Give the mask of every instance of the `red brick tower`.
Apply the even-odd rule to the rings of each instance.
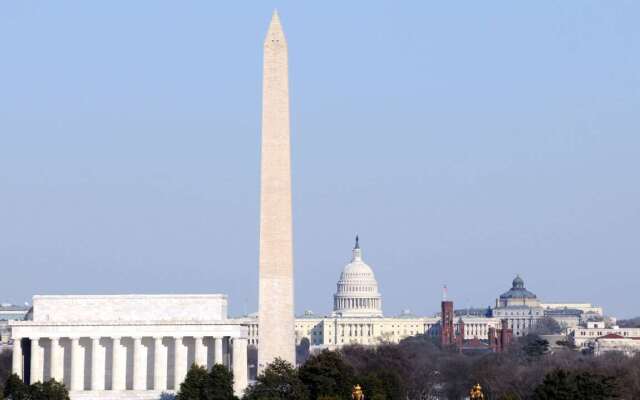
[[[502,322],[502,328],[500,331],[500,339],[501,351],[506,351],[510,345],[512,341],[513,334],[513,330],[508,328],[508,323],[507,319],[504,319],[500,322]]]
[[[454,319],[454,310],[452,301],[443,300],[441,304],[442,311],[441,312],[441,343],[442,347],[446,347],[455,344]]]
[[[490,349],[494,352],[503,352],[507,351],[512,341],[513,334],[513,330],[508,327],[508,323],[506,319],[501,320],[501,329],[496,329],[492,327],[489,328],[488,337],[489,345]]]

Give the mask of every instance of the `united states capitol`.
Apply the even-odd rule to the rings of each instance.
[[[345,265],[338,279],[331,312],[323,316],[307,311],[295,319],[296,344],[301,344],[306,338],[312,351],[325,348],[332,349],[351,344],[374,345],[385,343],[397,343],[408,337],[423,334],[435,337],[441,336],[441,312],[428,316],[416,316],[407,309],[395,316],[384,316],[383,311],[383,297],[373,269],[364,259],[363,249],[357,236],[350,261]],[[602,307],[586,303],[544,303],[533,293],[525,288],[523,279],[519,275],[512,281],[512,287],[497,298],[493,307],[460,309],[456,311],[455,330],[463,335],[463,340],[485,341],[489,334],[490,328],[499,329],[504,319],[515,336],[523,336],[533,330],[542,318],[549,317],[557,321],[566,333],[571,333],[576,328],[590,320],[600,320],[604,316]],[[258,317],[257,313],[247,316],[243,321],[249,328],[248,334],[249,344],[257,347],[259,330]]]

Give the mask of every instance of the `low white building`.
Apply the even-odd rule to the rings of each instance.
[[[234,390],[238,395],[247,387],[247,328],[238,321],[227,317],[227,296],[218,294],[204,295],[134,295],[82,296],[34,296],[32,320],[10,322],[14,344],[13,359],[13,371],[29,383],[54,378],[69,387],[71,399],[122,399],[126,398],[157,399],[163,391],[175,392],[184,378],[189,366],[195,363],[209,368],[215,364],[225,365],[234,372]]]
[[[10,348],[9,341],[10,343],[10,334],[9,321],[16,320],[23,320],[27,314],[30,308],[29,306],[20,306],[4,303],[0,305],[0,352],[5,348]]]
[[[598,356],[610,352],[619,352],[629,357],[632,357],[640,353],[640,337],[626,337],[618,334],[611,333],[596,339],[593,347],[594,355]]]
[[[575,346],[579,349],[595,349],[595,341],[608,335],[615,335],[624,338],[640,338],[640,328],[623,328],[616,326],[607,327],[604,321],[589,321],[585,326],[577,327],[571,330],[570,331],[569,335]]]
[[[540,305],[545,311],[550,310],[565,310],[563,309],[577,310],[581,311],[585,317],[598,317],[602,318],[604,314],[603,308],[600,306],[594,305],[590,303],[541,303]]]

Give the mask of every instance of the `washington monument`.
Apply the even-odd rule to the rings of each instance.
[[[276,358],[281,358],[295,365],[294,302],[291,191],[289,102],[288,81],[288,54],[286,41],[277,12],[274,12],[264,43],[262,129],[261,164],[260,252],[259,259],[259,337],[258,366],[261,371]]]

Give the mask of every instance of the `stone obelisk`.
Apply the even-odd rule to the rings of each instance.
[[[288,76],[288,52],[285,38],[277,12],[274,12],[264,43],[261,165],[260,251],[259,260],[259,334],[258,365],[260,372],[277,357],[295,364],[294,299],[291,192],[290,141],[290,130]]]

